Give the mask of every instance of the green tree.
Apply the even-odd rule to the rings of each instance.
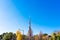
[[[53,40],[57,40],[57,38],[56,33],[52,33],[52,36]]]
[[[10,33],[6,33],[3,37],[3,40],[17,40],[15,39],[16,37],[12,32],[8,32]]]
[[[52,38],[49,34],[48,39],[48,40],[52,40]]]
[[[22,40],[27,40],[27,36],[26,35],[22,35]]]

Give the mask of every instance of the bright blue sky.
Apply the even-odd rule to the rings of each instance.
[[[58,0],[0,0],[0,34],[4,32],[10,32],[11,31],[12,32],[16,32],[17,28],[18,30],[19,28],[24,30],[25,34],[27,34],[28,28],[28,18],[30,15],[31,19],[31,27],[33,31],[34,34],[36,34],[40,32],[41,31],[44,33],[48,33],[49,34],[54,31],[56,30],[60,30],[60,1]]]

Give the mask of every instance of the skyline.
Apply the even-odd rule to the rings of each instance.
[[[5,32],[16,32],[17,28],[18,30],[19,28],[24,30],[24,34],[27,34],[28,29],[28,25],[29,15],[31,19],[31,27],[34,35],[35,34],[36,34],[40,32],[41,30],[43,33],[47,33],[50,34],[55,31],[58,30],[60,30],[60,4],[59,6],[60,2],[59,4],[60,1],[58,0],[53,1],[55,0],[45,0],[47,1],[43,0],[34,0],[36,1],[32,0],[27,1],[29,0],[0,0],[0,34],[4,33]]]

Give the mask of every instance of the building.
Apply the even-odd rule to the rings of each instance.
[[[27,36],[28,40],[32,40],[31,39],[33,35],[32,34],[31,23],[30,19],[29,17],[28,25],[29,29],[28,27],[28,32]]]

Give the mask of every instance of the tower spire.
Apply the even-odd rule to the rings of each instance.
[[[28,35],[28,40],[31,40],[32,35],[31,24],[30,16],[29,15],[28,25],[29,29],[28,30],[28,34],[27,37]]]
[[[31,22],[30,17],[29,15],[28,26],[29,27],[31,27]]]

